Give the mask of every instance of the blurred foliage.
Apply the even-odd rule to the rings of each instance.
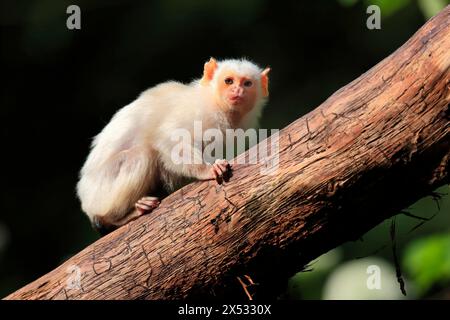
[[[364,1],[365,6],[376,5],[381,8],[380,9],[384,18],[386,18],[390,16],[396,12],[405,8],[411,5],[412,0],[347,0],[338,0],[336,1],[345,7],[349,7],[355,5],[359,1]],[[417,0],[420,9],[424,17],[428,19],[435,15],[445,7],[449,2],[445,0]]]
[[[100,131],[118,108],[127,104],[143,90],[160,82],[171,79],[187,82],[201,74],[203,63],[210,57],[247,57],[264,66],[271,65],[270,102],[263,115],[262,128],[281,128],[317,106],[334,92],[366,71],[399,47],[420,28],[428,17],[441,9],[449,1],[435,0],[412,0],[372,1],[360,0],[280,1],[258,0],[243,1],[171,0],[151,1],[101,0],[95,1],[11,0],[0,2],[0,53],[4,82],[1,87],[0,104],[2,147],[8,154],[4,156],[3,189],[1,194],[0,241],[0,296],[6,295],[54,268],[63,261],[97,239],[75,196],[75,187],[80,169],[87,155],[91,138]],[[383,223],[364,236],[364,242],[347,243],[312,264],[314,271],[296,276],[297,281],[291,280],[289,289],[292,297],[320,297],[329,276],[343,263],[361,256],[367,256],[384,245],[389,247],[389,224]],[[406,216],[399,216],[397,220],[400,237],[399,252],[415,237],[448,232],[450,205],[446,195],[441,202],[441,213],[412,233],[407,234],[418,222]],[[81,31],[71,31],[66,28],[66,7],[75,3],[81,7]],[[380,4],[382,17],[381,30],[367,30],[366,24],[368,4]],[[429,217],[437,212],[436,204],[429,196],[412,206],[412,213]],[[392,262],[391,252],[385,248],[375,255]],[[408,266],[410,259],[405,259],[405,270],[411,271],[411,282],[420,274]],[[448,185],[438,191],[448,193]],[[437,284],[438,272],[432,277]]]
[[[351,286],[361,299],[371,299],[383,294],[377,298],[390,299],[403,299],[397,279],[392,276],[392,269],[395,273],[391,242],[389,234],[390,221],[386,220],[382,223],[364,235],[360,241],[349,242],[323,255],[310,264],[311,271],[298,273],[290,279],[287,292],[287,296],[292,299],[311,299],[332,298],[343,299],[352,298],[353,290],[345,291]],[[396,238],[398,255],[404,258],[399,262],[406,282],[407,299],[415,298],[441,297],[435,293],[450,286],[449,276],[450,272],[450,250],[449,246],[450,228],[450,199],[448,186],[443,186],[435,191],[443,196],[439,201],[430,196],[420,200],[405,210],[414,215],[432,219],[425,222],[400,214],[396,216]],[[361,275],[366,270],[367,264],[365,259],[374,260],[382,258],[381,267],[384,279],[389,290],[380,292],[368,290],[364,286],[366,278]],[[354,264],[347,264],[348,269],[341,264],[351,260]],[[360,274],[359,279],[350,275],[355,272]],[[344,279],[346,274],[349,275],[347,280]],[[330,278],[335,279],[330,283]]]
[[[323,289],[322,299],[329,300],[352,300],[356,299],[367,300],[398,300],[406,298],[402,294],[398,287],[395,268],[389,263],[382,259],[375,257],[371,257],[363,259],[348,261],[336,267],[327,279]],[[368,271],[370,266],[376,266],[380,272],[380,288],[369,288],[367,283],[371,275]],[[410,289],[406,280],[406,287],[409,292],[409,298],[414,297]]]
[[[364,2],[366,6],[373,5],[375,5],[379,6],[383,17],[387,18],[391,16],[400,10],[404,9],[406,7],[410,4],[411,0],[394,0],[396,1],[388,0],[375,0],[371,1],[369,0],[365,0]]]
[[[292,299],[322,299],[322,291],[327,277],[332,269],[342,261],[343,256],[341,247],[336,249],[332,250],[313,261],[309,264],[306,271],[299,272],[288,281],[287,298]]]
[[[435,15],[445,7],[449,2],[445,0],[418,0],[418,4],[424,16],[428,19]]]
[[[431,235],[412,241],[405,250],[403,262],[407,272],[415,283],[420,294],[423,295],[428,292],[434,287],[441,287],[450,286],[450,233],[445,234],[437,234]]]

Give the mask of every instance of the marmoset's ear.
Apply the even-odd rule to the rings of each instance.
[[[269,80],[268,75],[271,69],[268,66],[261,74],[261,83],[262,93],[263,97],[267,97],[269,94],[268,86],[269,82]]]
[[[201,84],[205,85],[209,83],[213,78],[215,71],[217,68],[217,63],[215,59],[211,57],[209,61],[204,64],[204,69],[203,76],[201,80]]]

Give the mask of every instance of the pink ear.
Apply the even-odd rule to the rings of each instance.
[[[203,76],[201,80],[201,84],[208,84],[213,78],[215,71],[217,68],[217,63],[215,59],[211,57],[209,61],[204,64],[204,71]]]
[[[268,86],[269,81],[268,74],[269,73],[271,69],[269,67],[263,70],[261,74],[261,79],[262,93],[264,97],[267,97],[269,95]]]

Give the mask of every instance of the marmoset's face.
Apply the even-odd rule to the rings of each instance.
[[[228,107],[237,111],[243,115],[249,112],[254,106],[257,99],[258,92],[259,80],[252,78],[249,76],[239,74],[231,70],[223,70],[218,77],[218,92],[221,99]]]

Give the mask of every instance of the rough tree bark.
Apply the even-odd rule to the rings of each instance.
[[[222,186],[206,182],[193,183],[166,198],[157,210],[100,239],[46,275],[10,295],[6,299],[165,299],[205,297],[213,298],[236,293],[245,297],[235,276],[249,274],[258,285],[254,291],[256,297],[270,297],[279,293],[287,278],[314,258],[346,241],[357,239],[370,229],[440,186],[449,183],[450,132],[449,125],[450,6],[428,22],[403,46],[363,75],[335,93],[319,107],[282,130],[279,142],[279,168],[274,175],[259,174],[263,164],[235,166],[233,178]],[[67,285],[77,272],[71,274],[70,266],[77,266],[81,276],[80,287]]]

